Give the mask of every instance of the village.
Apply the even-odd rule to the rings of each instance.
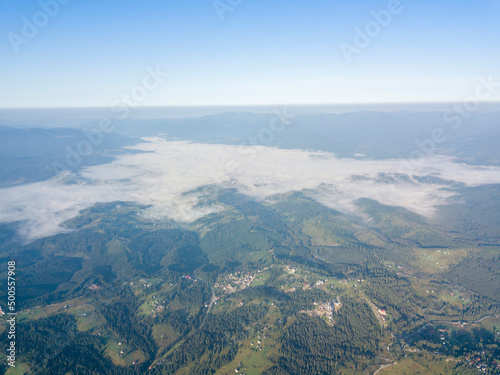
[[[333,325],[333,319],[334,313],[338,311],[342,306],[342,304],[339,297],[338,297],[332,301],[328,302],[315,302],[312,304],[316,307],[312,310],[302,310],[298,312],[300,313],[307,314],[313,317],[324,318],[329,325]]]
[[[230,294],[236,292],[236,291],[245,289],[251,285],[257,275],[249,272],[236,272],[225,275],[222,281],[214,283],[214,288],[223,294]]]
[[[478,353],[475,355],[465,356],[464,361],[472,367],[474,367],[481,372],[485,372],[490,368],[487,364],[483,362],[483,360],[481,356],[482,353]],[[497,368],[495,369],[500,369],[500,363],[493,361],[493,366]]]

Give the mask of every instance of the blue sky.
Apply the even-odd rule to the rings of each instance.
[[[69,0],[45,20],[41,3],[49,3],[57,0],[27,1],[0,0],[0,108],[25,107],[108,107],[140,85],[147,74],[147,67],[158,68],[170,75],[148,93],[141,106],[354,103],[460,101],[475,91],[478,77],[500,77],[500,0],[452,1],[446,0],[401,0],[398,14],[392,14],[390,22],[371,37],[369,47],[358,48],[354,42],[356,28],[363,30],[374,20],[372,13],[387,10],[390,1],[221,0],[217,3],[212,0],[171,1],[167,0],[120,1],[102,0]],[[39,26],[35,36],[25,37],[22,31],[25,20],[32,22],[38,17]],[[358,51],[349,62],[341,51],[342,42],[356,47]],[[232,9],[220,17],[213,4]],[[500,90],[490,100],[500,100]]]

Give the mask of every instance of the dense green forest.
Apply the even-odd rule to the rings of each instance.
[[[71,231],[24,245],[17,240],[13,226],[3,226],[0,233],[0,268],[13,258],[17,262],[18,362],[23,374],[222,374],[318,374],[373,373],[383,365],[410,360],[422,366],[442,366],[443,372],[449,371],[448,357],[464,374],[481,364],[485,373],[498,373],[500,329],[500,255],[496,246],[476,242],[474,231],[460,229],[463,223],[442,225],[407,211],[362,199],[356,204],[373,219],[369,222],[329,209],[301,193],[287,194],[261,204],[232,190],[211,191],[206,201],[224,206],[225,210],[204,217],[191,224],[149,221],[139,215],[140,207],[124,202],[97,205],[82,212],[80,216],[64,224]],[[6,316],[0,318],[0,353],[6,353]],[[0,305],[6,311],[6,294],[1,294]],[[494,226],[487,227],[491,240]]]

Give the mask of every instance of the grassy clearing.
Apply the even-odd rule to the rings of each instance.
[[[359,241],[366,244],[378,247],[382,247],[386,246],[386,242],[381,239],[377,233],[371,230],[365,230],[355,234],[355,238]]]
[[[127,251],[126,242],[116,238],[107,243],[107,253],[110,254],[119,254],[124,253]]]
[[[135,353],[129,346],[122,342],[117,340],[114,336],[108,340],[108,344],[105,349],[106,355],[112,360],[115,365],[122,366],[131,365],[133,361],[137,360]]]
[[[162,324],[153,326],[153,337],[158,346],[158,352],[160,353],[166,348],[174,342],[181,335],[168,325]]]
[[[471,249],[456,249],[452,250],[448,249],[431,249],[433,250],[418,248],[414,248],[415,255],[417,256],[417,260],[413,264],[425,273],[434,273],[448,269],[450,265],[459,263],[467,254]]]
[[[16,362],[16,367],[14,368],[9,368],[6,373],[6,375],[23,375],[29,372],[30,371],[30,367],[24,363]]]
[[[342,242],[342,239],[334,235],[329,229],[326,229],[320,225],[320,219],[312,219],[304,222],[302,232],[310,237],[313,244],[317,246],[333,246],[331,247],[341,246]]]
[[[76,316],[77,320],[77,326],[78,330],[84,332],[88,331],[92,331],[103,326],[106,322],[94,311],[85,311]]]
[[[425,360],[424,358],[419,358],[418,361],[410,358],[405,358],[396,364],[384,368],[376,373],[379,375],[411,375],[416,374],[439,375],[452,375],[455,364],[454,362],[447,362],[445,359],[439,360],[437,362]]]

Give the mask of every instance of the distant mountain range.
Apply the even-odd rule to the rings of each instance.
[[[201,142],[272,146],[290,149],[299,149],[320,150],[334,153],[340,157],[352,157],[361,154],[374,159],[395,158],[408,158],[413,150],[419,150],[419,144],[432,138],[434,129],[442,129],[443,134],[439,139],[447,139],[441,143],[434,142],[436,147],[435,152],[456,157],[461,161],[472,164],[485,164],[500,165],[500,154],[496,146],[500,140],[500,112],[482,113],[471,114],[469,118],[464,118],[462,126],[457,129],[453,128],[458,115],[448,115],[448,123],[443,117],[445,112],[420,112],[408,111],[387,112],[365,111],[340,114],[294,115],[290,113],[265,114],[246,112],[240,113],[232,112],[196,118],[153,120],[129,119],[117,122],[116,133],[129,137],[154,136],[165,133],[169,139],[191,140]],[[97,129],[97,121],[85,124],[86,129]]]
[[[77,171],[84,167],[110,162],[117,153],[123,152],[123,147],[137,143],[134,139],[124,137],[118,134],[108,134],[99,142],[94,138],[95,146],[81,129],[71,129],[67,128],[47,129],[38,128],[22,129],[0,126],[0,187],[14,186],[25,183],[41,181],[52,177],[61,169]],[[85,142],[85,146],[91,145],[93,150],[81,148],[82,154],[92,151],[87,155],[83,156],[78,155],[78,147],[81,142]],[[78,157],[71,159],[69,164],[67,158],[76,154]]]
[[[0,125],[0,187],[44,180],[54,175],[53,163],[76,172],[82,167],[110,162],[116,153],[124,152],[123,147],[138,143],[140,137],[164,136],[169,140],[186,140],[194,142],[269,146],[290,149],[320,150],[333,153],[343,158],[392,159],[405,159],[431,152],[451,156],[459,162],[475,165],[500,165],[500,151],[497,146],[500,141],[500,112],[476,113],[461,120],[462,124],[459,128],[454,128],[455,122],[445,121],[443,112],[421,112],[407,111],[385,112],[365,111],[340,114],[293,115],[285,111],[272,114],[245,112],[231,112],[195,118],[144,120],[136,119],[114,120],[114,133],[106,134],[90,154],[82,158],[77,167],[70,167],[66,159],[78,146],[80,142],[88,140],[84,132],[99,130],[99,121],[90,121],[79,128],[31,128],[18,125],[14,128]],[[457,115],[448,115],[448,119],[457,119]]]

